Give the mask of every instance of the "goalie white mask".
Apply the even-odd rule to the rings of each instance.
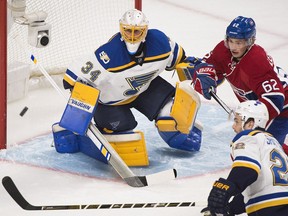
[[[124,41],[130,54],[135,54],[140,46],[141,42],[144,42],[147,34],[148,28],[148,23],[149,23],[144,14],[140,11],[136,9],[131,9],[133,10],[128,10],[122,17],[119,22],[120,24],[120,31],[122,38]]]
[[[253,129],[257,128],[255,127],[265,128],[266,125],[268,120],[269,120],[269,114],[267,108],[265,104],[257,100],[248,100],[250,101],[246,101],[239,104],[235,110],[235,114],[236,113],[240,116],[241,116],[242,123],[242,127],[243,129],[244,125],[249,118],[253,118],[254,120],[254,125]]]

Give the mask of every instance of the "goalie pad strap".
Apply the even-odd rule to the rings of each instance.
[[[138,141],[142,139],[141,134],[137,133],[136,133],[132,132],[134,133],[120,134],[112,134],[114,135],[107,134],[103,134],[105,138],[106,138],[108,142],[121,142],[130,141],[128,142],[133,141]]]
[[[176,127],[176,123],[174,119],[168,120],[170,119],[159,119],[156,123],[156,125],[158,129],[158,130],[163,131],[177,131]]]

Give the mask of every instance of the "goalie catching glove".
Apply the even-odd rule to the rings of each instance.
[[[180,81],[191,80],[193,80],[194,69],[197,65],[202,63],[202,59],[195,57],[186,57],[184,61],[176,65],[176,70]]]

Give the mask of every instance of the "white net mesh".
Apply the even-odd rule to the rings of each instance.
[[[7,147],[15,145],[22,141],[31,137],[51,130],[51,125],[59,120],[67,101],[50,89],[46,88],[52,86],[46,78],[41,73],[38,66],[31,61],[30,56],[32,53],[61,89],[63,76],[67,67],[73,60],[79,56],[89,52],[93,52],[102,44],[109,40],[115,33],[119,31],[119,20],[126,10],[133,8],[135,0],[26,0],[26,14],[32,13],[38,11],[44,11],[49,15],[45,21],[51,25],[51,40],[48,46],[43,48],[36,48],[28,44],[28,26],[14,23],[10,29],[11,18],[10,14],[11,10],[8,10],[8,27],[9,33],[7,41],[8,55],[8,103],[9,108],[7,114]],[[23,75],[24,71],[9,70],[9,66],[21,66],[29,69],[24,73],[31,77],[27,83],[27,79],[19,81],[19,77]],[[29,109],[23,118],[19,114],[26,105]],[[63,91],[68,97],[69,91]],[[41,88],[41,91],[30,91]],[[15,40],[15,36],[17,36],[19,40]],[[25,91],[28,85],[29,91]],[[15,0],[8,0],[10,3]]]
[[[78,56],[88,52],[92,52],[100,45],[105,42],[114,34],[119,30],[118,21],[124,12],[128,9],[134,8],[134,0],[26,0],[27,5],[26,9],[26,13],[30,13],[41,10],[45,11],[48,15],[46,22],[51,24],[51,40],[49,46],[42,48],[37,48],[33,47],[28,44],[28,27],[25,25],[21,25],[14,23],[8,36],[8,64],[17,61],[32,64],[31,76],[38,76],[41,74],[33,64],[30,59],[30,57],[25,50],[34,55],[41,63],[44,68],[51,74],[56,74],[63,73],[70,62]],[[25,49],[23,49],[13,38],[17,35]]]

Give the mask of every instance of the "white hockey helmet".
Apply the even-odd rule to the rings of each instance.
[[[136,9],[131,9],[124,13],[123,17],[119,20],[120,26],[120,31],[122,38],[125,42],[128,50],[130,54],[135,54],[137,51],[141,42],[144,42],[147,34],[148,28],[148,23],[149,23],[144,13]]]
[[[269,114],[267,108],[265,104],[257,100],[249,100],[244,102],[243,102],[238,105],[235,110],[235,113],[241,116],[242,123],[242,127],[243,129],[244,125],[249,118],[253,118],[254,120],[254,125],[253,129],[257,128],[255,127],[265,128],[266,125],[268,120],[269,120]]]

